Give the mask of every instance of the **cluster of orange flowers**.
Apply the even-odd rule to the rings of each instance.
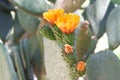
[[[49,10],[43,14],[43,16],[48,22],[52,24],[56,24],[56,25],[63,33],[68,34],[75,32],[74,31],[77,27],[79,23],[80,19],[81,18],[77,15],[72,13],[68,13],[68,14],[63,12],[65,11],[62,9],[51,9]]]

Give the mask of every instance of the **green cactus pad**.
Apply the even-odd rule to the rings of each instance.
[[[0,80],[18,80],[17,77],[16,73],[14,69],[12,61],[7,51],[3,45],[1,43],[0,45]]]
[[[30,33],[36,32],[35,31],[37,28],[40,21],[38,18],[25,12],[21,10],[18,10],[17,13],[18,19],[22,28],[27,32]]]
[[[120,0],[111,0],[112,2],[116,4],[120,4]]]
[[[107,23],[106,30],[107,32],[109,45],[110,49],[114,49],[118,47],[120,43],[120,35],[119,37],[120,33],[120,6],[119,6],[115,8],[111,11],[111,12],[108,18]]]
[[[109,50],[104,50],[106,51],[102,51],[94,54],[90,56],[87,62],[87,71],[88,79],[91,80],[119,80],[120,78],[119,79],[120,69],[120,61],[116,55],[111,51]]]
[[[63,43],[62,34],[62,33],[57,26],[53,25],[55,26],[52,26],[51,28],[56,39],[59,43]]]
[[[110,3],[110,0],[95,0],[93,4],[89,5],[86,10],[86,15],[90,23],[93,30],[93,32],[95,35],[96,36],[98,37],[96,38],[100,38],[100,36],[103,36],[101,35],[105,32],[105,28],[104,25],[105,27],[105,23],[102,22],[102,25],[101,22],[103,19],[107,11],[108,7]],[[100,31],[103,31],[104,31],[104,32],[100,32],[102,33],[100,34],[99,30],[101,29],[100,28],[104,29]]]
[[[53,6],[46,4],[48,3],[44,0],[29,0],[31,1],[27,0],[10,0],[11,2],[12,3],[18,7],[26,11],[35,15],[41,16],[43,12],[44,12],[51,8]]]
[[[45,80],[42,78],[46,78],[43,76],[45,76],[45,72],[44,61],[44,49],[42,43],[43,43],[42,39],[43,39],[39,32],[40,31],[36,32],[39,34],[32,36],[28,39],[25,40],[21,43],[23,44],[23,48],[25,56],[25,60],[27,65],[26,65],[29,78],[31,78],[29,77],[33,75],[30,74],[31,69],[33,69],[34,73],[38,79],[39,80]],[[31,80],[33,79],[28,79]],[[32,68],[31,66],[32,64]]]
[[[74,41],[75,37],[74,39],[74,33],[68,34],[66,34],[62,32],[61,31],[56,25],[55,25],[51,27],[54,35],[58,43],[62,45],[60,46],[64,46],[66,44],[72,45],[73,46],[74,45]]]
[[[14,55],[15,65],[16,67],[19,80],[26,80],[25,77],[25,75],[23,67],[19,53],[19,47],[15,46],[12,48],[12,50]]]
[[[22,49],[21,50],[23,54],[26,65],[26,69],[25,67],[26,71],[26,75],[28,80],[32,80],[33,79],[33,75],[32,66],[30,61],[31,55],[31,51],[30,46],[28,42],[28,39],[25,39],[21,41],[21,47]]]
[[[14,39],[14,42],[18,42],[23,34],[25,33],[24,29],[22,28],[18,20],[18,17],[16,13],[14,24],[13,23],[14,31],[14,35],[13,33],[14,37],[13,41]]]
[[[54,35],[52,30],[48,24],[44,25],[40,30],[40,33],[45,37],[51,40],[56,40],[55,36]]]
[[[73,46],[74,44],[75,36],[74,38],[74,33],[70,34],[66,34],[62,33],[62,38],[65,43]]]

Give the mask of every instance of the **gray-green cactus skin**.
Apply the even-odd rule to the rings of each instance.
[[[120,68],[119,65],[120,67],[120,62],[118,57],[111,51],[109,50],[106,50],[99,52],[90,56],[87,62],[87,71],[88,79],[91,80],[119,80],[119,76],[120,72],[119,70]]]
[[[16,72],[13,65],[12,61],[9,54],[8,54],[7,50],[4,46],[4,45],[0,43],[0,62],[1,60],[0,65],[0,80],[18,80],[18,78],[16,74]]]
[[[87,0],[0,0],[0,39],[4,42],[0,44],[0,80],[34,80],[34,74],[38,80],[75,80],[79,78],[77,77],[82,77],[87,74],[87,80],[119,80],[120,68],[120,62],[117,56],[111,51],[115,49],[119,46],[120,42],[120,8],[119,3],[120,5],[120,0],[88,0],[91,2],[85,7],[80,6]],[[58,8],[63,8],[65,11],[65,13],[73,13],[77,10],[80,17],[80,24],[76,30],[71,34],[67,35],[61,32],[59,28],[55,24],[51,24],[46,21],[42,14],[50,9],[55,9]],[[97,43],[104,33],[106,33],[108,37],[108,41],[109,47],[107,50],[103,50],[96,53],[95,50]],[[77,70],[77,63],[80,61],[84,61],[86,64],[85,70],[81,72]],[[67,43],[73,47],[73,54],[66,54],[64,47]],[[89,24],[85,22],[88,20]],[[100,44],[103,45],[105,44]]]

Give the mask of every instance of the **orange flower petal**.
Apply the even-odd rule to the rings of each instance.
[[[74,53],[73,52],[73,47],[71,45],[67,44],[64,46],[64,51],[68,54]]]
[[[54,24],[54,23],[57,19],[57,17],[63,14],[64,14],[64,10],[62,9],[51,9],[47,11],[48,12],[43,13],[43,16],[49,23]]]
[[[81,72],[85,70],[86,63],[84,61],[80,61],[79,63],[78,61],[77,67],[76,65],[77,70]]]
[[[80,19],[80,17],[79,16],[75,14],[69,13],[70,14],[65,14],[61,16],[59,16],[55,22],[55,23],[57,26],[63,33],[68,34],[75,32],[74,31],[77,27],[79,23]]]

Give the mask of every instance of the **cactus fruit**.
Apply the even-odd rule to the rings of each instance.
[[[78,28],[79,31],[75,34],[77,35],[76,38],[75,47],[78,59],[78,62],[80,60],[84,60],[84,56],[85,56],[90,46],[92,33],[91,32],[89,26],[89,22],[87,21],[83,21],[79,29]]]

